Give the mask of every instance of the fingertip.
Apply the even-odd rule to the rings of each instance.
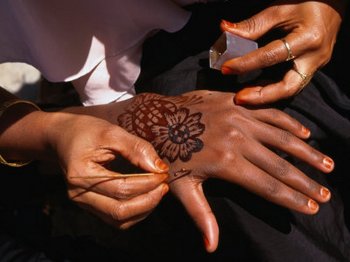
[[[221,68],[221,73],[224,75],[229,75],[234,74],[234,71],[230,67],[223,65]]]
[[[232,23],[226,20],[222,19],[220,25],[221,30],[224,31],[230,31],[230,29],[232,29],[236,28],[236,24],[234,23]]]
[[[206,236],[204,234],[203,237],[203,241],[205,248],[208,253],[213,253],[217,248],[218,244],[216,243],[210,242]]]
[[[162,189],[162,196],[166,195],[169,191],[169,185],[167,184],[163,184]]]
[[[308,204],[308,207],[310,211],[310,214],[316,214],[319,210],[319,206],[317,202],[311,199],[310,199],[307,204]]]
[[[304,126],[302,126],[302,131],[303,137],[308,138],[310,137],[311,133],[310,129],[309,129]]]
[[[260,89],[254,88],[245,88],[243,89],[237,93],[234,99],[235,103],[239,105],[246,104],[256,104],[257,99],[260,97]]]
[[[215,217],[212,218],[214,219],[208,219],[207,222],[207,226],[206,230],[202,231],[204,232],[202,236],[203,236],[203,240],[205,247],[206,251],[210,253],[214,252],[217,249],[218,245],[219,234],[219,230]]]
[[[157,169],[159,173],[167,173],[169,171],[169,167],[162,159],[158,158],[159,159],[156,159],[154,163],[156,168]]]
[[[333,171],[335,165],[333,160],[329,157],[327,157],[323,158],[323,162],[322,160],[323,166],[327,169],[324,171],[329,172]]]
[[[245,101],[244,96],[241,95],[239,91],[235,96],[234,99],[234,103],[238,105],[242,105],[246,103],[246,99]]]

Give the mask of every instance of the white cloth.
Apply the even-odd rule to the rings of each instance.
[[[78,0],[0,0],[0,32],[2,36],[0,40],[0,62],[25,62],[37,68],[47,80],[54,82],[73,81],[84,105],[90,105],[107,103],[128,98],[135,93],[133,86],[140,72],[139,66],[143,41],[154,31],[162,29],[172,33],[184,27],[191,14],[180,6],[202,1],[190,0]]]

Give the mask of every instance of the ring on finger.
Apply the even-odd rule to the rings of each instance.
[[[294,59],[295,57],[292,52],[290,46],[287,41],[283,38],[280,40],[283,42],[285,49],[286,47],[287,53],[287,57],[285,61],[289,61]]]
[[[313,74],[309,74],[303,73],[299,71],[295,62],[294,63],[293,67],[292,69],[299,75],[302,80],[300,84],[300,90],[301,90],[309,83],[313,76]]]

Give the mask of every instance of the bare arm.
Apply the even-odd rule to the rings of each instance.
[[[166,182],[168,167],[158,156],[151,144],[142,139],[132,135],[121,128],[106,121],[90,116],[73,114],[66,112],[47,112],[39,111],[29,103],[16,103],[6,109],[0,118],[0,155],[9,162],[19,162],[38,159],[45,160],[49,159],[59,161],[68,186],[68,194],[72,200],[109,223],[119,228],[126,228],[145,218],[154,209],[168,189]],[[118,172],[113,172],[108,169],[108,163],[112,162],[119,154],[150,175],[140,177],[127,177],[120,179],[91,179],[73,178],[100,175],[118,175]],[[8,101],[16,101],[16,97],[2,89],[0,101],[2,105]]]

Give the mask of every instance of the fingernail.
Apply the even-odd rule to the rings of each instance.
[[[169,189],[169,186],[166,184],[165,183],[162,189],[162,196],[163,196],[168,193]]]
[[[222,19],[221,21],[222,25],[226,27],[235,28],[236,26],[236,24],[234,23],[232,23],[226,20]]]
[[[231,74],[235,73],[234,72],[230,67],[222,66],[221,70],[222,74],[226,75]]]
[[[322,187],[320,191],[321,196],[326,199],[328,199],[330,196],[330,191],[326,188]]]
[[[328,169],[332,169],[334,167],[334,163],[332,159],[328,157],[325,157],[323,160],[323,165]]]
[[[314,211],[318,209],[318,204],[314,201],[310,199],[308,202],[308,206],[310,209]]]
[[[210,244],[207,238],[205,238],[207,237],[203,235],[203,241],[206,249],[208,249]]]
[[[168,171],[169,167],[168,166],[163,160],[159,159],[158,158],[155,162],[156,167],[160,170],[162,171],[160,172],[164,172]]]
[[[302,133],[309,137],[311,133],[311,131],[307,128],[303,126],[302,127]]]

